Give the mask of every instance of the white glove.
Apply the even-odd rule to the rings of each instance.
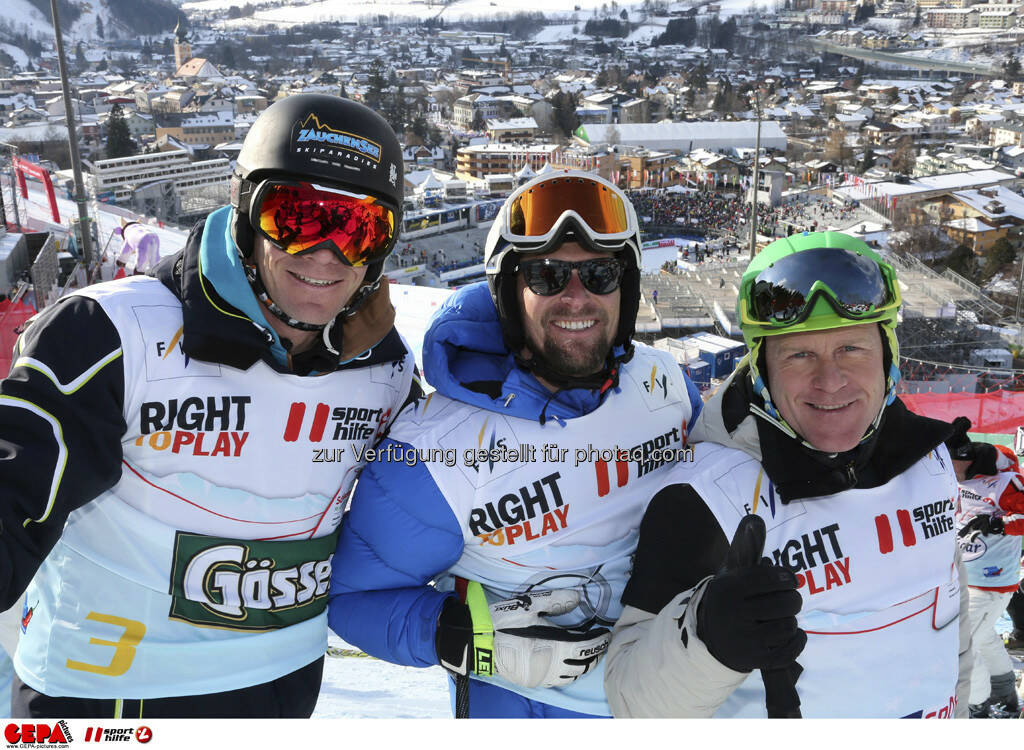
[[[494,667],[496,675],[523,687],[552,687],[570,684],[595,666],[607,649],[611,636],[609,629],[602,627],[586,629],[561,627],[550,623],[545,617],[566,614],[578,606],[581,597],[576,590],[567,589],[533,592],[491,604],[490,611],[494,632]]]

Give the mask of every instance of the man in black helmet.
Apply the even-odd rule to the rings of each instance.
[[[700,410],[699,394],[670,355],[632,341],[640,293],[640,239],[634,207],[617,187],[589,173],[559,173],[529,182],[510,196],[496,217],[484,248],[488,282],[458,290],[434,317],[423,343],[424,369],[437,391],[403,412],[360,480],[335,558],[329,624],[344,639],[383,659],[414,666],[442,665],[454,675],[456,716],[558,718],[611,715],[603,691],[601,659],[620,608],[619,597],[629,573],[640,517],[667,466],[685,455],[686,432]]]
[[[400,146],[386,122],[363,105],[331,96],[298,94],[275,103],[257,119],[243,145],[232,181],[232,201],[194,228],[183,251],[161,262],[151,274],[86,288],[45,310],[20,338],[10,376],[0,384],[0,486],[4,487],[0,543],[2,610],[24,595],[12,717],[308,717],[316,706],[325,649],[327,592],[341,515],[362,462],[362,450],[376,443],[404,402],[416,393],[413,357],[393,326],[394,312],[379,274],[401,224],[402,166]],[[316,210],[349,214],[377,229],[358,233],[344,223],[318,222]]]

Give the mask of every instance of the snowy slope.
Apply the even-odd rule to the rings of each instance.
[[[260,10],[255,13],[257,20],[284,23],[309,23],[340,20],[355,20],[371,16],[384,15],[396,19],[422,19],[440,16],[449,21],[465,19],[486,19],[510,15],[520,12],[541,12],[549,18],[577,16],[582,22],[591,16],[594,10],[608,5],[607,0],[507,0],[458,0],[445,6],[412,0],[321,0],[317,2],[290,2],[274,8]],[[206,11],[226,9],[232,5],[242,5],[238,0],[198,0],[182,4],[184,10]],[[642,7],[642,0],[624,0],[618,3],[620,8]],[[575,12],[575,6],[581,9]]]
[[[53,38],[53,30],[50,17],[44,15],[26,0],[4,0],[0,5],[0,22],[19,33],[26,33],[30,36],[39,37]]]
[[[81,15],[68,30],[67,25],[68,18],[61,16],[65,46],[70,46],[72,42],[80,40],[88,42],[99,38],[96,31],[96,16],[102,17],[107,39],[115,35],[122,38],[135,34],[109,11],[104,0],[76,0],[76,4],[81,8]],[[1,0],[0,5],[0,26],[5,26],[16,32],[30,34],[52,47],[54,36],[50,12],[43,14],[26,0]]]
[[[24,69],[26,67],[29,60],[28,55],[22,50],[20,48],[10,44],[0,43],[0,48],[13,59],[15,63]]]

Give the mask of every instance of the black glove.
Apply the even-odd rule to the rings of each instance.
[[[801,610],[802,600],[794,573],[761,558],[766,534],[763,519],[754,515],[747,515],[741,520],[730,547],[725,567],[708,583],[697,613],[697,633],[715,659],[731,669],[738,671],[751,671],[755,669],[790,668],[806,644],[807,636],[797,625],[796,614]]]
[[[954,460],[973,460],[973,455],[971,452],[971,442],[967,434],[971,426],[971,421],[966,417],[962,416],[954,419],[952,425],[954,429],[954,433],[944,442]]]
[[[974,541],[980,535],[996,535],[1003,534],[1005,530],[1003,522],[1001,518],[994,518],[988,515],[975,515],[970,521],[962,527],[958,533],[959,538],[969,543]]]
[[[954,430],[953,435],[944,442],[954,460],[971,462],[965,471],[965,478],[969,479],[979,475],[991,476],[997,473],[997,451],[993,445],[979,442],[972,442],[967,434],[972,424],[968,418],[962,416],[954,419],[952,423]]]

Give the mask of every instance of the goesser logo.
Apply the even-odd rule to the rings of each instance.
[[[152,737],[152,730],[146,726],[140,726],[136,728],[119,728],[87,727],[83,741],[90,742],[127,742],[134,739],[143,744],[148,743]]]
[[[66,722],[62,720],[52,725],[45,723],[24,723],[20,724],[10,723],[6,725],[4,734],[9,746],[30,745],[68,745],[72,739],[70,731]]]

